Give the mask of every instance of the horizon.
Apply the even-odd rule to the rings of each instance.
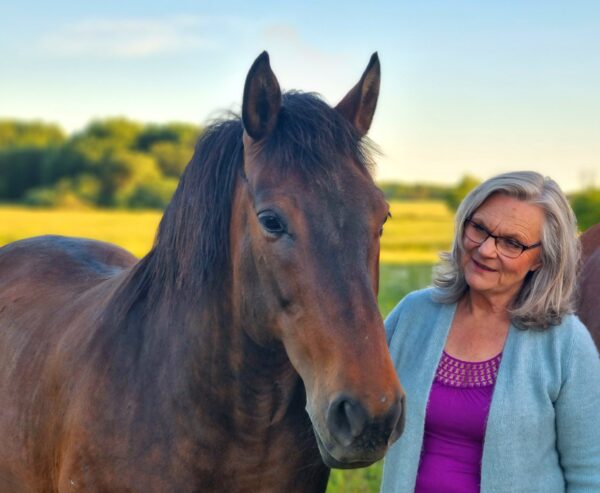
[[[201,126],[230,110],[239,111],[246,72],[256,57],[266,48],[282,88],[318,92],[334,106],[359,79],[373,51],[378,51],[383,69],[379,104],[369,136],[381,150],[376,175],[377,181],[454,184],[465,174],[484,179],[501,172],[529,168],[554,178],[567,193],[600,182],[600,61],[596,55],[600,40],[600,2],[577,0],[569,3],[509,0],[500,4],[474,4],[466,0],[410,2],[377,2],[367,7],[355,1],[345,2],[343,11],[335,2],[307,2],[300,9],[266,0],[253,5],[237,2],[179,2],[174,6],[161,1],[133,1],[126,5],[110,0],[101,5],[86,5],[66,0],[47,5],[37,0],[0,7],[0,118],[56,123],[68,134],[81,130],[93,120],[120,116],[143,123],[185,122]]]

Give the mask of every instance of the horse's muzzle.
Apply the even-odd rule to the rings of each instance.
[[[399,397],[381,416],[371,416],[361,402],[346,394],[342,394],[332,400],[326,412],[326,424],[328,439],[323,437],[316,429],[317,440],[323,460],[329,467],[340,468],[351,468],[364,467],[381,459],[387,450],[400,436],[404,428],[405,416],[405,396]]]

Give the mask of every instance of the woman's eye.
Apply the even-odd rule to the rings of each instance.
[[[506,247],[513,250],[522,250],[522,246],[518,241],[507,238],[504,238],[503,241]]]
[[[285,226],[282,221],[278,216],[271,212],[265,212],[259,214],[259,220],[261,224],[265,231],[271,234],[280,234],[285,232]]]

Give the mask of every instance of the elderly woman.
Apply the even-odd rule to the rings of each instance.
[[[588,331],[573,313],[575,279],[579,255],[575,219],[563,193],[554,181],[533,172],[516,172],[496,176],[477,187],[464,200],[457,213],[453,250],[443,257],[443,265],[434,282],[435,287],[410,294],[396,306],[386,322],[389,347],[408,399],[406,431],[386,455],[382,492],[509,492],[600,492],[600,359]]]

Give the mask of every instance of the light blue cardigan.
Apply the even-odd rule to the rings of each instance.
[[[544,331],[519,329],[511,325],[503,353],[487,423],[482,461],[481,492],[518,493],[600,492],[600,358],[589,333],[576,316],[566,315],[560,325]],[[441,305],[432,300],[433,289],[424,289],[410,294],[399,303],[386,320],[387,339],[394,364],[407,395],[407,412],[405,432],[386,455],[381,492],[386,493],[414,492],[423,437],[426,406],[435,373],[457,305]]]

